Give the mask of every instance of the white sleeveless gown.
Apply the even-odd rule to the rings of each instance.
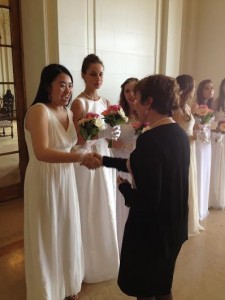
[[[195,235],[201,232],[199,231],[205,229],[200,225],[199,220],[199,211],[198,192],[197,175],[196,156],[195,141],[193,140],[191,141],[190,142],[190,157],[189,178],[189,193],[188,202],[189,206],[188,227],[188,232],[189,236]],[[195,122],[195,120],[192,114],[191,113],[191,118],[188,122],[182,121],[181,126],[184,129],[188,136],[193,136],[193,130]],[[187,105],[186,108],[189,112],[190,114],[190,110],[188,106]]]
[[[67,296],[77,294],[80,290],[83,277],[83,254],[81,234],[79,205],[78,201],[74,168],[72,163],[48,163],[37,160],[33,150],[30,133],[25,129],[25,136],[29,154],[29,161],[26,172],[24,191],[24,230],[25,252],[25,262],[27,293],[27,300],[62,300]],[[48,130],[49,136],[49,144],[50,148],[65,152],[69,152],[77,139],[75,128],[72,120],[69,116],[69,125],[66,131],[59,121],[47,106],[43,104],[35,104],[42,105],[48,110],[49,126]]]
[[[223,133],[219,142],[216,142],[217,133],[212,132],[212,136],[211,140],[212,146],[212,150],[211,173],[210,187],[209,202],[209,207],[220,209],[225,209],[225,186],[224,182],[225,174],[225,136]],[[215,110],[215,120],[218,121],[225,121],[225,114],[221,109],[219,112]]]
[[[196,139],[196,148],[197,170],[197,176],[198,188],[199,210],[199,219],[202,220],[208,216],[209,198],[210,177],[211,171],[211,141],[205,143],[200,140]],[[206,126],[206,131],[209,137],[211,134],[211,132],[208,126]]]
[[[127,158],[129,158],[130,154],[134,149],[136,144],[137,135],[135,135],[135,131],[133,127],[130,123],[126,124],[121,125],[121,134],[119,138],[124,144],[129,145],[126,151],[126,146],[124,150],[113,149],[113,153],[114,157]],[[116,200],[117,222],[117,231],[118,241],[119,251],[121,251],[121,248],[124,230],[125,224],[128,216],[129,210],[129,209],[125,204],[123,195],[121,193],[117,187],[116,195],[117,199]],[[131,176],[129,173],[121,172],[117,172],[117,176],[121,176],[122,178],[126,179],[131,182],[132,182]],[[128,149],[131,148],[130,150]]]
[[[94,170],[88,170],[86,167],[75,164],[75,168],[78,192],[80,207],[82,236],[84,252],[84,263],[85,267],[84,282],[93,283],[104,281],[117,278],[119,265],[119,254],[116,229],[116,170],[104,167]],[[108,101],[102,98],[97,101],[92,101],[82,98],[78,98],[73,101],[81,101],[85,112],[91,112],[99,114],[107,109]],[[92,147],[92,150],[102,155],[112,156],[111,149],[108,148],[108,143],[106,139],[98,139]]]

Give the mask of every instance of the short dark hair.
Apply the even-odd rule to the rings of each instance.
[[[51,100],[49,98],[49,90],[51,86],[52,83],[59,74],[63,73],[67,75],[71,78],[72,84],[73,82],[73,78],[71,74],[67,68],[62,65],[58,64],[50,64],[43,68],[41,75],[40,83],[38,89],[36,96],[32,104],[33,105],[36,103],[50,103]],[[72,99],[72,94],[71,97]]]
[[[135,92],[139,91],[141,95],[141,102],[143,105],[150,96],[153,100],[151,107],[153,109],[159,113],[170,116],[172,115],[174,110],[178,108],[180,99],[179,94],[179,86],[174,78],[158,74],[160,75],[151,75],[140,80],[135,87]]]
[[[91,64],[97,64],[95,63],[101,64],[104,69],[104,67],[103,63],[97,55],[93,54],[90,54],[86,56],[83,61],[81,71],[84,74],[86,74],[87,69],[89,68]]]

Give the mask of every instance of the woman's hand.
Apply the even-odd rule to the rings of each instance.
[[[120,176],[118,176],[117,179],[117,184],[118,186],[123,183],[126,183],[130,184],[128,180],[123,178]]]
[[[99,154],[95,152],[92,153],[94,158],[98,160],[100,164],[100,166],[103,166],[103,157]]]
[[[81,162],[80,160],[80,165],[83,165],[89,169],[96,169],[103,165],[102,164],[101,160],[97,157],[96,158],[95,153],[94,153],[90,152],[92,153],[87,153],[83,155]]]

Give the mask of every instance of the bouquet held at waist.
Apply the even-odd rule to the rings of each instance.
[[[103,118],[106,124],[110,126],[110,127],[120,131],[120,129],[119,125],[121,125],[128,122],[128,118],[125,114],[124,111],[120,105],[110,105],[106,110],[102,112]],[[111,148],[112,146],[112,140],[114,139],[116,140],[119,136],[120,134],[118,135],[114,137],[113,135],[112,137],[108,143],[108,147]]]
[[[221,143],[223,141],[225,132],[225,121],[220,121],[218,122],[213,122],[212,126],[210,126],[212,132],[216,133],[215,136],[215,142],[217,143]]]
[[[208,124],[213,120],[214,114],[213,110],[212,110],[206,105],[199,105],[199,106],[195,113],[194,114],[195,118],[203,125]]]
[[[214,119],[214,112],[206,105],[199,105],[198,109],[197,110],[194,114],[196,121],[196,131],[197,139],[204,143],[209,143],[210,141],[210,125]]]
[[[119,105],[111,105],[99,115],[94,113],[89,112],[82,118],[78,121],[78,125],[80,130],[80,135],[87,141],[93,140],[93,144],[97,138],[105,138],[109,139],[109,147],[111,147],[113,139],[117,139],[120,134],[120,125],[126,123],[128,120],[121,106]]]
[[[104,125],[100,116],[100,115],[93,113],[87,113],[86,116],[79,120],[78,123],[80,131],[81,136],[83,137],[85,141],[90,140],[91,140],[96,137],[99,131],[102,130]]]

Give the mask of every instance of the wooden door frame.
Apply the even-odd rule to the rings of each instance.
[[[14,81],[16,108],[16,114],[18,137],[19,161],[20,177],[20,181],[19,183],[0,188],[0,201],[5,201],[23,196],[23,189],[25,172],[28,160],[28,156],[24,133],[24,119],[26,111],[25,84],[23,62],[22,39],[21,6],[20,0],[9,0],[10,23],[11,27],[12,49],[12,55],[13,67]]]

